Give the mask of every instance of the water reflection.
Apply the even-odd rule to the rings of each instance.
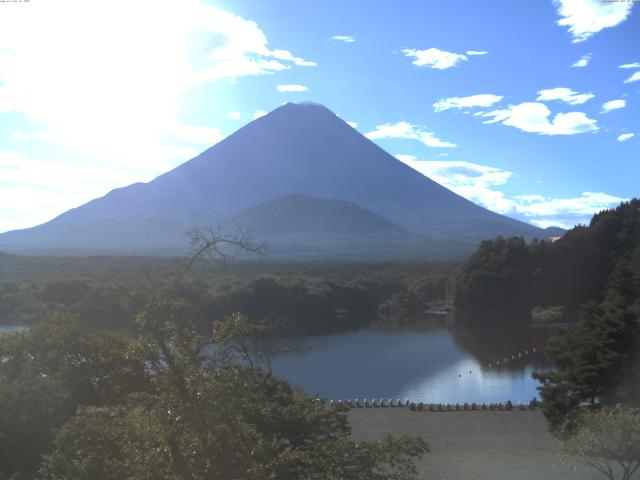
[[[27,327],[23,325],[0,325],[0,334],[5,333],[12,333],[19,332],[29,327]]]
[[[431,326],[417,331],[362,331],[329,336],[300,338],[294,344],[300,349],[275,361],[273,368],[276,373],[309,393],[332,399],[363,398],[408,398],[414,401],[433,402],[495,402],[508,400],[525,402],[536,396],[538,383],[531,378],[532,371],[545,368],[541,347],[549,332],[538,329],[501,330],[497,329],[480,332],[462,328],[450,330]],[[492,364],[508,355],[510,360],[497,367]],[[517,352],[529,349],[529,355],[517,357]],[[537,353],[531,352],[535,344]]]
[[[456,345],[469,354],[483,366],[514,371],[522,370],[528,366],[535,367],[540,369],[546,366],[542,352],[543,347],[549,334],[549,330],[537,328],[503,329],[493,328],[486,330],[479,331],[475,329],[452,327],[451,334]]]

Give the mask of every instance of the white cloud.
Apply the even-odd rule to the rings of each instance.
[[[637,81],[640,81],[640,71],[636,72],[623,82],[625,83],[629,83]]]
[[[184,92],[195,86],[220,79],[274,73],[305,61],[285,50],[269,50],[265,35],[255,23],[209,5],[199,0],[185,0],[179,3],[141,0],[127,6],[126,15],[108,3],[62,0],[58,2],[35,2],[26,9],[7,9],[0,18],[0,68],[3,78],[0,110],[24,112],[29,118],[82,134],[88,130],[99,131],[113,143],[122,131],[139,130],[138,135],[166,134],[164,127],[176,120],[175,106]],[[144,35],[140,35],[140,24],[145,26]]]
[[[535,194],[524,194],[522,195],[515,195],[513,198],[518,201],[528,204],[545,201],[546,199],[544,196]]]
[[[602,106],[603,112],[608,112],[616,109],[620,109],[625,107],[627,102],[623,99],[615,99],[617,100],[612,100],[604,103]]]
[[[606,2],[602,0],[553,0],[557,8],[557,13],[562,17],[557,23],[561,26],[566,26],[574,38],[572,43],[577,43],[586,40],[594,34],[606,28],[613,27],[624,21],[629,15],[633,6],[632,2],[618,1]]]
[[[350,126],[355,129],[356,127],[357,129],[358,123],[351,121],[347,121],[346,123]]]
[[[542,90],[538,92],[537,101],[548,101],[559,100],[572,105],[583,104],[596,96],[590,93],[577,93],[568,88],[560,87],[556,88]]]
[[[161,2],[141,0],[126,5],[126,14],[108,2],[89,2],[78,0],[61,0],[54,2],[31,2],[27,8],[6,8],[0,17],[0,112],[20,112],[41,131],[29,135],[32,140],[54,141],[74,151],[82,151],[87,159],[97,154],[114,168],[147,161],[153,150],[174,148],[176,142],[210,143],[221,135],[214,129],[185,125],[178,112],[182,111],[188,91],[211,82],[244,76],[270,74],[309,62],[282,49],[270,49],[265,35],[256,23],[209,5],[201,0],[184,0],[180,2]],[[140,34],[140,25],[144,25],[144,34]]]
[[[182,0],[178,2],[143,0],[115,6],[113,2],[90,2],[79,0],[58,0],[54,2],[30,2],[27,8],[1,8],[0,21],[0,112],[18,112],[28,123],[12,139],[23,142],[48,142],[43,159],[55,166],[73,165],[62,184],[69,184],[67,196],[73,199],[89,200],[75,179],[75,175],[101,164],[100,176],[112,187],[121,186],[109,172],[134,172],[127,181],[148,180],[196,155],[202,144],[211,145],[223,137],[219,130],[203,125],[194,125],[180,114],[190,111],[194,89],[219,81],[229,82],[239,77],[273,74],[286,69],[310,66],[315,64],[288,51],[271,47],[265,34],[256,23],[220,9],[202,0]],[[60,212],[71,205],[63,196],[47,197],[47,210]],[[22,223],[22,216],[4,221]],[[33,198],[29,205],[35,205],[39,199]]]
[[[421,142],[428,147],[437,148],[452,148],[457,146],[455,144],[443,141],[437,138],[433,132],[426,131],[423,127],[417,126],[407,122],[400,122],[393,124],[388,124],[378,125],[375,130],[364,135],[371,140],[390,138],[407,139],[416,140]]]
[[[313,67],[317,66],[317,62],[312,61],[308,61],[300,57],[294,56],[290,51],[284,50],[274,50],[270,52],[275,59],[291,62],[297,66],[309,67]]]
[[[241,113],[236,111],[232,111],[227,113],[227,118],[231,120],[240,120],[241,118]]]
[[[455,66],[461,62],[468,60],[467,56],[460,54],[445,51],[434,48],[430,48],[425,50],[409,49],[403,49],[402,52],[405,56],[415,58],[412,63],[413,64],[420,67],[424,66],[428,66],[435,69],[447,69]]]
[[[636,63],[624,64],[619,66],[618,68],[625,69],[633,69],[640,68],[640,62],[634,62]]]
[[[266,115],[269,113],[263,110],[256,110],[252,116],[253,120],[260,118]]]
[[[633,133],[626,133],[618,136],[617,139],[618,142],[624,142],[629,140],[635,136],[635,134]]]
[[[480,51],[468,50],[467,52],[466,50],[466,55],[473,56],[477,56],[489,54],[488,53],[487,51]]]
[[[329,38],[332,40],[340,41],[348,43],[352,43],[356,41],[354,37],[349,35],[335,35]]]
[[[306,86],[294,84],[285,84],[283,85],[277,85],[277,88],[276,86],[278,92],[304,92],[309,90]]]
[[[465,97],[455,97],[442,99],[433,104],[434,111],[438,112],[453,108],[459,109],[477,107],[489,107],[502,100],[502,96],[490,94],[479,94]]]
[[[532,202],[525,206],[521,205],[516,205],[516,211],[523,214],[528,217],[537,217],[535,222],[552,222],[556,216],[556,221],[562,222],[561,218],[568,219],[584,218],[583,222],[599,211],[612,207],[628,199],[615,196],[599,192],[583,192],[580,196],[569,198],[544,198],[544,200],[536,201]]]
[[[492,117],[492,120],[485,121],[484,123],[493,123],[500,122],[505,125],[512,126],[526,132],[548,135],[567,135],[576,134],[594,131],[598,129],[596,120],[590,119],[582,112],[557,113],[551,122],[549,119],[551,112],[547,106],[541,103],[530,102],[526,102],[516,105],[511,105],[506,109],[497,110],[483,114],[483,117]]]
[[[45,160],[35,160],[14,151],[0,151],[0,177],[3,183],[0,193],[0,232],[33,226],[49,220],[62,212],[105,194],[116,186],[123,186],[139,180],[150,180],[153,176],[138,168],[117,171],[103,166],[90,166],[80,163]]]
[[[580,59],[573,64],[572,63],[572,67],[578,67],[576,68],[586,67],[590,61],[592,55],[593,54],[590,53],[583,55]]]
[[[603,193],[584,192],[580,196],[565,198],[551,198],[536,194],[527,194],[517,195],[510,198],[497,188],[506,184],[515,175],[511,172],[494,167],[461,161],[418,161],[414,155],[396,155],[396,158],[426,176],[464,197],[495,212],[512,216],[539,226],[543,228],[554,225],[569,228],[579,223],[586,223],[593,214],[603,209],[611,207],[627,199]]]

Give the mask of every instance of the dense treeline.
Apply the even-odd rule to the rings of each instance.
[[[345,415],[339,407],[332,408],[296,391],[263,368],[265,358],[279,350],[277,340],[264,325],[252,322],[240,313],[213,324],[213,332],[203,337],[194,327],[194,309],[183,303],[162,301],[147,305],[137,318],[138,335],[132,339],[120,333],[84,333],[70,315],[57,315],[21,333],[0,335],[0,479],[79,480],[174,480],[295,478],[300,479],[408,480],[416,478],[413,459],[426,451],[426,445],[420,438],[388,437],[375,442],[353,442]],[[212,342],[218,346],[212,355],[201,354]]]
[[[573,317],[581,305],[592,300],[602,301],[609,277],[619,263],[623,263],[638,266],[640,262],[640,200],[636,199],[609,210],[594,215],[589,226],[577,226],[556,241],[535,241],[529,244],[520,238],[500,238],[483,242],[478,249],[455,273],[451,286],[451,299],[454,307],[461,310],[510,310],[526,314],[520,317],[528,320],[528,315],[534,307],[564,306],[567,318]]]
[[[213,319],[218,319],[237,311],[244,311],[252,318],[276,322],[285,327],[290,334],[321,334],[365,327],[375,320],[379,311],[392,320],[405,314],[407,310],[418,311],[430,303],[441,303],[444,298],[444,287],[452,266],[425,264],[239,261],[228,264],[198,262],[176,289],[173,284],[184,265],[184,259],[137,257],[28,257],[0,254],[0,324],[29,324],[46,317],[51,312],[66,312],[77,316],[82,327],[91,330],[111,329],[132,331],[135,315],[150,301],[160,299],[180,300],[198,306],[197,323],[204,332]]]
[[[499,239],[484,242],[474,254],[456,271],[451,284],[451,298],[455,307],[462,310],[487,311],[492,315],[501,310],[511,312],[507,319],[528,322],[533,307],[546,307],[549,318],[564,310],[566,320],[575,321],[572,327],[558,330],[548,341],[545,351],[555,370],[533,374],[541,383],[540,391],[546,416],[553,432],[564,438],[574,433],[584,411],[615,405],[640,406],[640,200],[636,199],[595,215],[588,226],[577,226],[555,242],[535,242],[527,244],[520,238]]]
[[[297,311],[289,305],[322,291],[354,288],[321,280],[292,279],[290,284],[278,277],[247,278],[210,292],[216,285],[193,276],[194,261],[208,251],[224,257],[219,246],[231,243],[251,252],[251,245],[213,233],[200,237],[194,253],[176,273],[163,278],[149,277],[144,282],[113,286],[76,278],[47,278],[41,286],[32,281],[30,288],[37,290],[41,320],[22,332],[0,335],[0,479],[23,480],[100,479],[173,480],[298,478],[303,479],[406,480],[415,479],[414,458],[428,450],[421,438],[387,437],[375,442],[353,442],[342,406],[326,407],[323,402],[304,395],[270,373],[271,358],[288,350],[280,332],[264,318],[252,320],[240,313],[223,314],[239,301],[255,311],[277,311],[277,307]],[[125,322],[127,332],[103,331],[120,323],[130,312],[134,312],[135,328]],[[201,320],[214,309],[222,318],[208,320],[206,327]],[[325,301],[346,302],[343,298]]]
[[[534,377],[541,382],[540,392],[544,402],[544,411],[552,430],[562,436],[573,432],[583,407],[587,406],[593,409],[609,406],[622,405],[640,408],[640,268],[622,257],[609,277],[603,300],[599,302],[593,301],[583,305],[579,312],[577,325],[573,328],[561,331],[551,337],[546,347],[546,353],[555,366],[555,371],[534,373]]]

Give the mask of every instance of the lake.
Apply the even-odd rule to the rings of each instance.
[[[332,399],[409,399],[415,402],[445,403],[519,401],[525,403],[537,396],[536,387],[540,384],[531,378],[532,371],[546,368],[541,350],[548,333],[540,329],[502,330],[482,332],[449,331],[442,328],[423,331],[362,331],[326,336],[298,338],[290,342],[298,350],[277,359],[273,363],[273,372],[310,394]]]
[[[378,331],[366,330],[333,335],[288,339],[294,351],[273,361],[273,372],[310,394],[330,399],[409,399],[415,402],[444,403],[520,401],[525,403],[537,396],[538,382],[531,378],[532,371],[547,368],[542,355],[542,347],[548,335],[548,330],[536,328],[512,330],[469,331],[440,328],[429,328],[420,330]],[[0,334],[23,330],[24,326],[0,325]]]

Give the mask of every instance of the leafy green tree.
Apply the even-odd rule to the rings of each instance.
[[[610,405],[622,402],[631,405],[640,405],[638,393],[638,382],[640,378],[638,367],[638,353],[640,349],[640,325],[636,302],[639,292],[637,279],[629,267],[628,258],[622,258],[610,278],[604,301],[600,304],[591,303],[583,308],[578,325],[551,338],[544,351],[556,367],[554,371],[533,373],[542,384],[539,389],[543,400],[543,410],[554,433],[562,434],[573,429],[581,405],[586,404],[593,408],[601,404]]]
[[[636,409],[620,408],[606,408],[593,412],[585,413],[579,417],[575,433],[563,442],[563,451],[566,461],[573,465],[580,463],[585,463],[598,471],[611,480],[630,480],[640,467],[640,411]]]
[[[87,281],[79,279],[55,279],[47,282],[44,286],[42,292],[42,299],[47,302],[63,304],[69,306],[80,302],[86,298],[90,291],[90,287]]]
[[[74,319],[67,316],[55,316],[47,322],[38,323],[27,331],[0,336],[0,478],[30,478],[38,469],[41,455],[50,448],[56,431],[73,416],[79,405],[107,405],[122,402],[132,392],[145,390],[149,384],[148,375],[144,364],[129,348],[129,342],[126,337],[113,333],[86,335],[82,333]]]
[[[292,390],[290,386],[263,369],[259,360],[269,354],[273,344],[264,324],[252,325],[246,317],[235,315],[215,325],[213,335],[201,335],[194,327],[194,312],[188,305],[172,302],[159,302],[150,306],[139,315],[140,338],[136,343],[136,351],[142,354],[152,375],[153,391],[130,395],[126,402],[116,405],[84,408],[59,431],[52,453],[46,457],[42,470],[45,479],[72,478],[76,479],[111,478],[152,479],[159,478],[187,480],[216,478],[223,479],[254,479],[285,478],[308,479],[415,479],[414,458],[427,450],[423,440],[404,437],[383,439],[379,442],[355,442],[350,439],[346,415],[338,408],[328,408],[320,402]],[[209,354],[211,342],[216,342],[214,354]]]
[[[634,264],[638,264],[640,241],[640,198],[620,204],[617,208],[601,212],[593,216],[589,226],[576,226],[556,241],[535,241],[527,243],[518,238],[500,238],[483,242],[476,251],[457,270],[452,280],[450,290],[451,301],[456,308],[463,311],[484,309],[529,311],[535,307],[564,306],[569,316],[573,316],[582,304],[592,301],[602,302],[609,279],[621,258],[631,256]]]

